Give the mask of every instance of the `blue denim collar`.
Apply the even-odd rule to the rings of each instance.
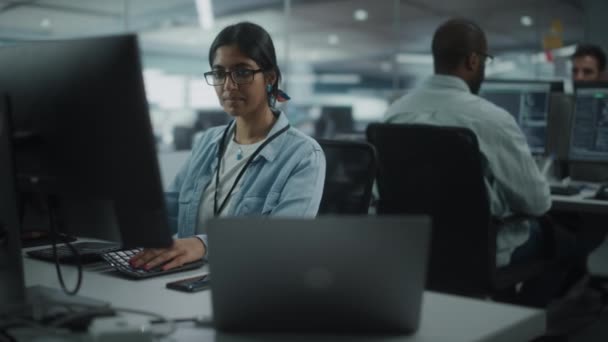
[[[286,136],[287,132],[282,134],[268,144],[259,154],[255,159],[254,162],[260,158],[265,158],[268,162],[272,162],[275,159],[281,145]],[[288,120],[286,116],[283,112],[276,112],[277,120],[268,134],[269,137],[289,124]],[[212,138],[212,142],[215,146],[216,154],[219,147],[219,143],[223,135],[224,130],[226,127],[225,125],[224,129],[218,130],[217,135]],[[228,133],[229,138],[233,134],[235,127],[233,124]],[[213,163],[212,167],[217,167],[217,158]]]

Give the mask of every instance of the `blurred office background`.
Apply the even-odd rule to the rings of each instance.
[[[16,1],[0,0],[0,44],[11,44],[28,40],[58,39],[133,32],[139,35],[144,68],[144,77],[154,128],[160,151],[189,150],[194,133],[228,121],[228,116],[222,112],[213,89],[204,82],[202,74],[209,70],[208,49],[215,35],[225,26],[244,20],[260,24],[269,31],[274,40],[284,78],[282,87],[293,99],[281,105],[294,125],[311,135],[327,138],[361,138],[367,124],[381,119],[389,103],[432,73],[431,40],[435,28],[448,17],[461,16],[476,20],[487,33],[490,53],[497,57],[487,68],[487,78],[541,80],[570,78],[569,58],[578,42],[592,42],[607,47],[608,38],[601,34],[605,25],[601,13],[608,13],[608,1],[602,0],[312,0],[49,0]]]

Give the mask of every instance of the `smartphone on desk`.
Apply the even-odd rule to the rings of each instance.
[[[167,283],[166,287],[170,289],[186,292],[196,292],[204,290],[210,288],[210,276],[208,273],[203,275],[184,279],[179,280]]]

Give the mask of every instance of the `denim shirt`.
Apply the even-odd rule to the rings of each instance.
[[[252,162],[244,174],[242,184],[238,191],[234,192],[226,216],[269,216],[312,217],[316,216],[321,200],[325,177],[325,157],[321,148],[316,141],[293,128],[289,129],[266,145]],[[203,192],[213,179],[218,165],[218,148],[226,126],[210,128],[199,138],[193,147],[192,153],[175,178],[165,195],[170,224],[173,231],[177,233],[178,238],[190,237],[195,235]],[[287,125],[288,121],[284,113],[278,113],[278,118],[268,135],[272,135]],[[206,234],[197,235],[207,245]]]

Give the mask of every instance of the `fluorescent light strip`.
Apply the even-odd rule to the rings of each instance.
[[[356,74],[321,74],[317,76],[317,82],[323,84],[357,84],[361,83],[361,79],[360,75]]]
[[[213,10],[211,0],[195,0],[198,15],[198,19],[200,27],[206,30],[210,30],[213,26],[214,22]]]
[[[361,76],[357,74],[322,74],[318,75],[308,74],[294,74],[289,76],[290,82],[301,84],[310,84],[314,83],[325,84],[361,84]]]
[[[405,64],[412,64],[429,65],[433,65],[433,59],[432,55],[428,54],[403,53],[398,53],[395,58],[398,63]]]

